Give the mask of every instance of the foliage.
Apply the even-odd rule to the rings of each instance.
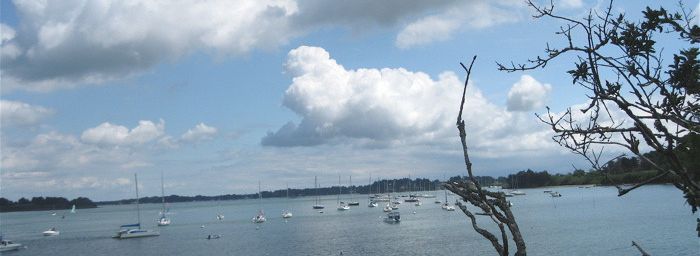
[[[0,212],[19,211],[49,210],[55,210],[70,209],[74,204],[78,209],[85,208],[94,208],[98,206],[88,198],[83,197],[79,197],[70,201],[62,197],[34,197],[30,200],[21,197],[17,202],[14,202],[5,198],[0,198]]]
[[[680,3],[680,12],[672,13],[663,8],[654,9],[647,7],[642,13],[644,17],[638,22],[627,19],[624,14],[614,14],[612,0],[607,8],[601,12],[592,10],[581,20],[561,16],[554,12],[554,5],[540,6],[528,1],[536,13],[535,18],[549,18],[564,22],[557,34],[563,37],[566,46],[558,48],[545,47],[546,56],[538,57],[523,64],[507,66],[499,64],[499,69],[510,72],[544,68],[549,62],[566,55],[576,57],[574,67],[568,72],[574,85],[585,89],[589,101],[586,107],[577,110],[567,109],[562,113],[554,113],[547,107],[547,115],[538,115],[541,121],[550,126],[555,133],[553,140],[589,161],[594,169],[601,171],[611,183],[619,183],[612,179],[610,168],[623,169],[649,168],[656,172],[655,176],[628,187],[617,186],[620,196],[646,184],[669,179],[682,192],[694,213],[700,205],[700,177],[698,170],[697,159],[689,160],[698,155],[697,137],[700,132],[700,66],[698,44],[700,40],[700,26],[691,22],[693,15]],[[642,161],[635,161],[619,156],[609,161],[602,161],[606,156],[605,147],[622,147]],[[683,45],[682,49],[673,49],[673,64],[664,63],[664,46],[658,44],[661,38],[671,40]],[[649,147],[656,153],[642,154],[639,148]],[[620,166],[610,167],[612,163]]]

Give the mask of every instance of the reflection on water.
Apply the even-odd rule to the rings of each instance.
[[[55,217],[48,212],[20,212],[0,214],[0,227],[5,238],[27,245],[27,248],[7,255],[270,255],[342,255],[453,255],[457,254],[484,255],[496,255],[488,241],[476,234],[460,211],[445,212],[431,199],[425,199],[421,207],[408,202],[400,205],[401,219],[400,224],[388,224],[383,221],[382,207],[368,208],[366,200],[346,211],[336,211],[336,196],[324,197],[325,211],[320,213],[312,209],[313,197],[288,199],[264,199],[262,205],[267,217],[267,222],[257,225],[250,222],[258,208],[258,200],[184,203],[170,204],[172,225],[164,227],[156,227],[160,204],[142,204],[142,223],[147,227],[160,230],[161,236],[129,240],[118,240],[110,238],[120,225],[134,223],[137,217],[134,205],[106,206],[96,209],[80,210],[61,219],[61,211]],[[699,248],[695,227],[698,214],[692,214],[678,191],[673,186],[647,186],[620,198],[613,187],[588,188],[566,187],[553,188],[564,196],[556,199],[541,191],[550,189],[524,189],[527,195],[509,198],[514,204],[513,209],[531,255],[638,255],[631,245],[633,239],[652,255],[697,255]],[[45,237],[40,233],[55,225],[62,234],[54,237]],[[280,215],[284,209],[290,209],[294,216],[286,221]],[[215,216],[222,212],[226,218],[220,222]],[[221,235],[219,239],[207,239],[208,235]],[[489,222],[484,219],[483,224],[488,227]]]

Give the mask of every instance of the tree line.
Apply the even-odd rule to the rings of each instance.
[[[408,178],[396,179],[375,181],[370,185],[336,186],[317,188],[305,188],[301,189],[293,188],[289,188],[289,197],[336,195],[341,190],[343,195],[353,193],[357,194],[398,193],[405,193],[411,191],[429,191],[442,189],[440,181],[423,178],[410,179]],[[252,193],[248,194],[230,194],[211,196],[205,196],[201,195],[191,196],[170,195],[165,197],[165,202],[182,202],[205,201],[233,200],[257,198],[258,193]],[[262,191],[261,193],[263,198],[280,197],[287,197],[287,189],[280,189],[272,191]],[[100,205],[127,204],[135,203],[135,199],[123,199],[119,200],[96,202]],[[139,203],[161,203],[163,197],[157,196],[145,197],[139,199]]]
[[[72,208],[73,204],[77,209],[92,208],[96,208],[97,206],[93,201],[85,197],[81,197],[71,200],[61,197],[32,197],[31,200],[23,197],[16,201],[12,201],[5,198],[0,198],[0,212],[27,211],[52,210],[64,210]]]

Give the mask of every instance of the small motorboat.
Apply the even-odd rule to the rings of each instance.
[[[223,221],[225,216],[222,214],[217,214],[216,218],[218,219],[216,220]]]
[[[60,230],[59,232],[55,227],[54,227],[50,228],[50,229],[43,232],[41,233],[45,236],[55,236],[60,234]]]
[[[392,211],[391,213],[390,211],[384,219],[384,222],[391,223],[399,223],[400,221],[400,212],[396,211]]]
[[[284,212],[283,210],[282,217],[282,218],[286,218],[285,219],[293,217],[293,215],[291,211],[285,210]]]
[[[378,206],[379,205],[375,202],[370,202],[368,205],[368,207],[373,208]]]
[[[211,234],[207,236],[208,241],[209,240],[213,239],[217,239],[221,238],[221,235],[216,234],[212,235]]]
[[[551,194],[550,195],[553,197],[560,197],[562,196],[559,192],[553,191],[549,193]]]
[[[0,252],[3,252],[17,250],[22,247],[22,244],[11,242],[13,241],[8,240],[4,240],[3,241],[2,236],[0,236]]]
[[[404,199],[404,202],[418,202],[419,200],[418,198],[413,195],[411,195],[408,199]]]
[[[455,211],[455,210],[454,206],[453,206],[448,203],[444,203],[441,207],[443,210],[450,211]]]

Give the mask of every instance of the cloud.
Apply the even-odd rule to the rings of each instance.
[[[405,48],[447,39],[462,27],[482,28],[514,20],[513,7],[523,6],[519,1],[493,2],[482,0],[462,1],[450,0],[426,1],[410,0],[373,1],[369,0],[333,2],[314,0],[246,0],[233,2],[224,0],[159,2],[138,1],[125,1],[16,2],[15,7],[21,20],[17,28],[2,25],[3,91],[19,90],[43,92],[100,84],[110,81],[137,76],[163,62],[172,61],[195,52],[204,52],[220,58],[244,55],[259,49],[273,49],[297,37],[328,27],[342,27],[361,32],[379,28],[391,28],[406,25],[397,37],[397,46]]]
[[[454,5],[461,1],[453,0],[440,0],[432,1],[410,0],[395,0],[377,1],[369,0],[343,1],[305,0],[298,3],[299,8],[299,12],[293,16],[294,24],[299,27],[314,27],[332,25],[343,26],[358,30],[365,30],[372,27],[381,26],[391,26],[396,24],[407,18],[431,12],[431,10],[440,10]]]
[[[25,126],[38,124],[43,119],[53,114],[53,110],[41,106],[31,105],[23,102],[6,100],[0,100],[0,114],[2,125],[3,127],[12,126]]]
[[[569,9],[579,8],[583,6],[583,1],[581,0],[561,0],[559,3],[562,8]]]
[[[19,47],[15,43],[11,42],[16,36],[16,31],[11,27],[7,25],[0,23],[0,57],[5,61],[14,59],[19,55],[21,51]]]
[[[454,74],[444,73],[438,81],[432,80],[427,74],[419,72],[411,72],[401,68],[395,69],[367,69],[347,70],[330,57],[328,52],[321,48],[303,46],[289,52],[285,68],[287,73],[293,76],[293,84],[286,90],[283,105],[303,117],[300,125],[288,124],[275,133],[271,133],[263,139],[262,144],[280,146],[313,145],[329,142],[335,138],[343,137],[386,142],[407,137],[431,137],[433,132],[445,124],[438,122],[445,114],[455,112],[446,106],[432,104],[437,101],[454,100],[457,95],[451,92],[459,91],[459,82]]]
[[[299,122],[288,122],[274,132],[270,132],[260,140],[263,146],[282,147],[332,145],[355,145],[363,147],[387,147],[428,146],[432,149],[452,146],[456,136],[454,124],[460,102],[463,83],[453,72],[445,72],[435,79],[424,73],[411,71],[401,68],[391,68],[373,69],[363,68],[348,70],[331,58],[329,53],[322,48],[303,46],[289,52],[285,67],[286,72],[292,76],[292,84],[287,88],[282,103],[302,118]],[[491,157],[510,155],[521,155],[545,149],[551,150],[550,134],[546,126],[540,124],[529,115],[509,112],[503,107],[494,104],[484,97],[476,85],[472,84],[468,87],[464,114],[470,139],[470,146],[474,147],[480,156]]]
[[[271,48],[285,42],[295,33],[288,28],[289,16],[297,11],[296,3],[290,0],[279,0],[261,1],[255,0],[230,2],[224,0],[201,2],[180,1],[172,2],[129,1],[15,2],[22,23],[16,37],[3,36],[3,54],[5,54],[5,43],[18,46],[21,51],[15,58],[3,59],[3,86],[7,89],[22,89],[32,91],[48,91],[72,87],[83,84],[95,84],[136,74],[148,69],[163,61],[171,60],[199,49],[214,50],[217,54],[230,55],[240,55],[255,49]]]
[[[450,38],[450,36],[461,26],[461,19],[454,17],[447,17],[443,15],[433,15],[414,22],[408,25],[397,35],[396,42],[397,47],[404,49],[419,45],[424,45],[436,41],[444,41]]]
[[[530,111],[543,106],[546,99],[552,88],[550,84],[542,84],[529,75],[522,75],[519,81],[514,84],[513,85],[508,93],[507,108],[510,111]]]
[[[143,144],[154,140],[160,137],[164,134],[165,125],[163,119],[158,123],[146,120],[141,120],[137,126],[130,130],[126,127],[119,125],[114,125],[107,122],[103,123],[96,127],[85,130],[81,136],[81,140],[91,144],[110,145],[126,145]]]
[[[410,23],[401,30],[396,37],[395,43],[397,47],[404,49],[450,39],[453,34],[462,28],[481,29],[499,24],[517,21],[521,16],[519,8],[523,6],[521,2],[509,1],[499,3],[484,1],[465,1],[458,5],[451,6],[442,12],[424,17]]]
[[[211,139],[216,135],[218,131],[217,128],[209,126],[203,123],[198,123],[194,128],[190,129],[181,136],[181,140],[188,142],[192,142]]]

